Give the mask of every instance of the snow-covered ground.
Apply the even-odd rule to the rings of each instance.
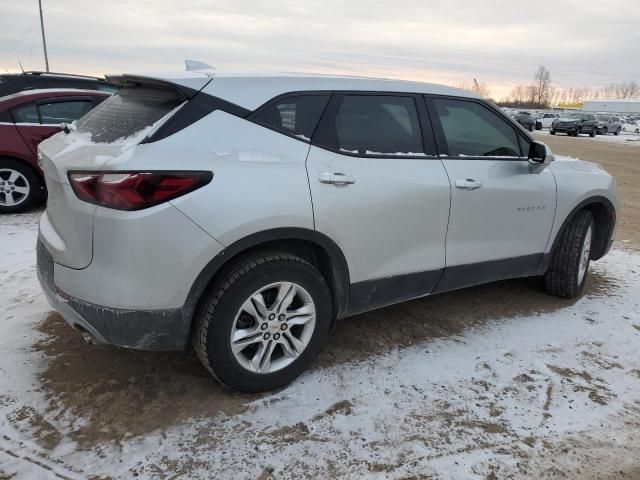
[[[548,478],[608,478],[639,473],[640,378],[640,254],[619,246],[593,267],[587,294],[576,302],[550,300],[543,308],[517,310],[518,296],[501,294],[513,283],[502,283],[475,291],[474,298],[486,303],[467,306],[487,319],[458,330],[452,328],[461,312],[450,299],[444,307],[426,298],[404,307],[381,310],[375,319],[384,326],[374,331],[395,339],[396,329],[436,322],[434,310],[445,315],[440,338],[421,340],[405,347],[403,343],[346,360],[321,361],[286,389],[263,396],[246,397],[219,390],[214,391],[238,407],[222,413],[213,407],[191,417],[182,415],[184,393],[169,387],[159,394],[175,413],[165,426],[139,434],[133,425],[166,410],[141,409],[122,422],[132,428],[110,439],[109,424],[95,429],[103,434],[99,442],[86,442],[75,433],[91,427],[91,415],[78,416],[73,405],[65,403],[68,392],[57,390],[40,375],[56,357],[35,346],[59,341],[44,334],[41,326],[51,311],[39,290],[34,270],[37,214],[0,218],[0,478],[28,479],[109,477],[166,478],[434,478],[443,479]],[[99,397],[116,388],[116,365],[106,361],[101,391],[91,390],[97,409],[111,407]],[[352,330],[368,336],[366,315],[350,319]],[[526,285],[517,289],[524,296],[537,287]],[[115,358],[119,349],[106,349],[105,358]],[[330,343],[359,342],[354,339],[333,338]],[[74,366],[64,361],[57,367],[70,369]]]

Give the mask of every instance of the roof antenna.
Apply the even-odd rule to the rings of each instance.
[[[25,72],[20,60],[18,60],[19,65],[22,72],[24,74]]]
[[[49,65],[47,49],[45,34],[43,16],[42,4],[42,0],[38,0],[39,5],[39,9],[41,29],[42,38],[44,54],[45,64],[46,68],[46,72],[49,73]]]

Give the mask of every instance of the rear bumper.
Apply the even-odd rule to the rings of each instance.
[[[145,350],[167,351],[182,350],[186,347],[189,335],[190,323],[190,316],[181,308],[149,310],[117,309],[93,304],[71,296],[56,288],[54,277],[54,264],[52,256],[39,240],[37,248],[37,275],[43,291],[51,306],[74,328],[90,334],[96,341],[122,347]]]

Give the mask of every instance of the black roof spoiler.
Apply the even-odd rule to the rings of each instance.
[[[120,87],[145,86],[150,87],[170,89],[180,93],[187,99],[190,99],[200,91],[191,88],[164,80],[149,77],[126,74],[122,75],[107,75],[106,78],[107,82]]]

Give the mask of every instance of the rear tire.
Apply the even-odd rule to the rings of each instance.
[[[43,202],[45,198],[45,194],[42,182],[36,173],[27,165],[24,162],[12,159],[0,159],[0,214],[23,212]]]
[[[535,128],[534,124],[530,124],[529,128],[527,129],[531,132],[533,132]]]
[[[210,290],[196,314],[193,344],[197,355],[208,371],[224,385],[243,392],[262,392],[285,386],[305,371],[316,356],[328,335],[332,317],[332,299],[327,283],[315,267],[299,257],[283,252],[258,252],[253,255],[242,257],[231,265]]]
[[[614,133],[615,136],[618,136],[620,133],[621,129],[619,127]]]
[[[551,135],[555,135],[557,133],[553,130],[549,130],[551,131],[549,132]]]
[[[590,137],[592,137],[592,138],[596,136],[596,130],[594,127],[590,133]]]
[[[553,254],[551,264],[545,275],[545,288],[547,292],[560,297],[573,298],[580,294],[585,285],[590,259],[591,242],[594,230],[594,219],[592,213],[587,210],[580,210],[562,232],[558,243]]]

